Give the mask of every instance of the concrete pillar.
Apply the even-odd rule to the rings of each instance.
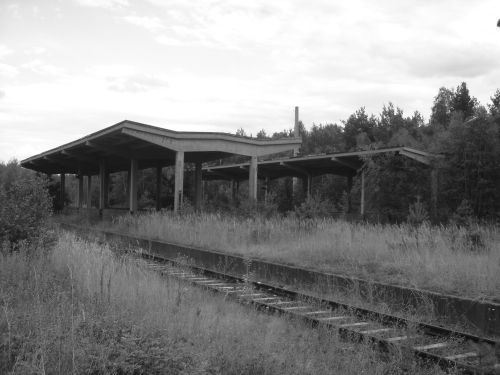
[[[60,175],[60,194],[59,198],[61,209],[65,208],[64,207],[65,197],[65,175],[66,174],[62,173]]]
[[[360,212],[361,216],[364,216],[365,212],[365,174],[364,169],[362,169],[361,174],[361,193],[360,208]]]
[[[130,210],[130,204],[129,206],[130,200],[129,201],[130,194],[131,176],[130,167],[130,165],[127,171],[127,177],[126,192],[125,197],[126,195],[126,202]]]
[[[347,213],[351,213],[352,207],[351,193],[353,184],[353,178],[352,176],[348,176],[347,179]]]
[[[130,166],[130,176],[129,199],[129,212],[132,214],[136,213],[138,208],[137,192],[138,182],[138,163],[137,159],[131,159]]]
[[[104,181],[104,191],[103,189],[104,197],[104,208],[108,208],[109,200],[109,173],[107,170],[106,166],[105,164]]]
[[[161,184],[162,172],[162,168],[161,166],[157,166],[156,169],[156,209],[158,212],[161,208]]]
[[[208,181],[206,180],[202,180],[202,199],[203,201],[206,197],[206,196],[208,189]]]
[[[252,200],[257,201],[257,195],[258,169],[257,156],[252,156],[251,158],[249,172],[249,198]]]
[[[197,211],[201,210],[202,202],[202,163],[198,161],[195,165],[195,207]]]
[[[239,180],[232,179],[231,182],[231,189],[232,199],[234,202],[237,198],[239,191]]]
[[[106,181],[105,183],[106,168],[105,163],[102,159],[99,163],[99,215],[102,219],[103,213],[103,211],[106,205],[105,203],[106,193],[105,195]]]
[[[431,173],[431,219],[435,221],[436,220],[438,219],[437,215],[438,195],[438,171],[436,168],[432,168]]]
[[[269,195],[269,178],[267,177],[265,178],[264,189],[264,200],[267,204],[268,201]]]
[[[176,151],[175,170],[174,194],[174,212],[178,212],[182,208],[183,200],[183,191],[184,169],[184,151]]]
[[[311,197],[312,179],[312,175],[309,174],[301,178],[302,179],[303,193],[306,198],[307,199],[309,199]]]
[[[234,202],[236,199],[236,180],[232,179],[231,182],[231,197]]]
[[[87,190],[86,188],[87,196],[87,201],[86,206],[87,204],[87,209],[90,209],[91,207],[91,187],[92,177],[93,176],[89,175],[87,177]]]
[[[79,173],[78,176],[78,189],[77,193],[78,207],[80,210],[83,206],[84,194],[84,182],[83,180],[84,178],[83,174]]]

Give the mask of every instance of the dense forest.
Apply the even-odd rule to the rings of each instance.
[[[432,103],[430,119],[426,121],[418,111],[409,116],[391,102],[384,106],[378,115],[368,114],[363,106],[339,124],[314,124],[308,129],[300,122],[300,134],[303,140],[299,155],[305,155],[373,149],[395,146],[407,146],[441,155],[432,167],[438,171],[438,200],[437,221],[461,220],[465,217],[488,221],[497,221],[500,217],[500,89],[491,95],[490,102],[483,106],[470,93],[465,81],[453,89],[440,87]],[[430,210],[430,168],[407,158],[387,154],[366,159],[366,211],[369,218],[381,221],[400,222],[408,219],[408,215],[418,209],[421,217],[426,218]],[[260,210],[276,213],[290,213],[300,215],[331,215],[346,214],[349,199],[354,213],[359,203],[360,190],[359,179],[355,179],[349,196],[346,178],[341,176],[325,175],[313,177],[312,198],[307,201],[300,187],[293,190],[291,177],[272,180],[264,197],[263,189],[259,189]],[[232,200],[230,183],[213,181],[205,185],[205,210],[236,211],[243,214],[252,208],[245,198],[248,194],[243,180],[236,201]],[[155,175],[153,170],[143,170],[139,185],[139,203],[142,208],[154,207]],[[125,187],[127,182],[126,173],[113,173],[110,180],[109,205],[117,207],[126,207]],[[173,172],[171,167],[163,169],[162,182],[162,207],[172,206]],[[188,209],[193,187],[192,167],[188,163],[185,181],[186,209]],[[13,161],[6,164],[0,164],[0,178],[4,181],[12,179],[17,162]],[[255,135],[260,139],[274,139],[293,136],[293,129],[288,129],[269,135],[263,129]],[[75,201],[77,181],[73,175],[66,179],[68,201]],[[53,176],[49,189],[55,197],[58,193],[57,176]],[[98,196],[97,181],[93,182],[92,203],[97,206]],[[224,160],[220,163],[243,162],[246,158],[235,157]],[[245,129],[236,130],[236,135],[247,136]],[[1,184],[0,196],[6,197],[5,185]],[[54,209],[59,209],[55,198]]]
[[[303,140],[300,155],[363,150],[395,146],[406,146],[442,155],[433,165],[439,172],[438,220],[444,221],[465,216],[474,217],[484,220],[498,220],[500,216],[500,89],[495,90],[485,108],[469,91],[464,81],[454,89],[440,88],[432,103],[430,119],[427,123],[420,113],[416,112],[409,116],[405,115],[402,109],[391,103],[384,106],[378,116],[366,112],[365,108],[361,107],[340,124],[315,124],[308,130],[301,122],[300,133]],[[367,159],[367,210],[381,220],[392,221],[401,221],[407,218],[410,208],[417,203],[428,212],[430,203],[430,169],[408,159],[392,156],[379,156]],[[318,210],[321,206],[323,211],[342,212],[346,206],[347,184],[345,178],[337,176],[319,176],[313,179],[313,209]],[[299,200],[292,201],[291,180],[283,180],[271,183],[271,195],[281,211],[292,210],[298,203],[304,209],[309,208]],[[286,129],[268,136],[263,128],[257,134],[257,138],[274,139],[293,136],[293,129]],[[354,185],[351,195],[355,205],[359,200],[359,181]],[[246,135],[244,129],[239,129],[237,134]]]

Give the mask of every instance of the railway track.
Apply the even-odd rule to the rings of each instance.
[[[195,266],[188,266],[173,260],[166,260],[143,255],[139,261],[148,268],[160,273],[221,294],[245,304],[250,304],[265,311],[289,315],[302,319],[312,325],[337,330],[340,336],[349,340],[372,342],[385,351],[399,350],[406,355],[412,355],[425,361],[438,363],[443,369],[456,369],[465,374],[500,374],[500,342],[494,340],[456,331],[433,325],[409,320],[330,300],[326,300],[280,287],[256,281],[251,281]]]

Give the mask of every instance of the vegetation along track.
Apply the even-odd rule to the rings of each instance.
[[[281,287],[230,275],[201,267],[188,265],[183,261],[154,257],[142,251],[140,261],[149,268],[170,277],[174,277],[204,288],[223,294],[240,302],[253,305],[266,311],[289,315],[302,319],[313,326],[337,330],[340,336],[350,340],[371,342],[381,349],[387,351],[399,351],[404,355],[413,355],[424,360],[436,362],[444,368],[455,368],[464,373],[475,374],[500,374],[500,342],[494,340],[425,323],[418,322],[353,306],[348,304],[320,298]]]
[[[338,330],[339,334],[346,339],[376,343],[384,351],[398,350],[406,354],[412,354],[425,360],[437,362],[444,368],[458,368],[462,373],[479,374],[500,374],[500,343],[493,340],[428,324],[411,321],[394,316],[380,313],[338,302],[321,299],[276,286],[258,282],[254,282],[193,266],[189,266],[182,262],[153,258],[145,254],[143,261],[147,267],[158,272],[225,295],[246,304],[251,304],[266,311],[295,316],[315,326]]]

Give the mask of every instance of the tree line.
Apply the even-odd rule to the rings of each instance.
[[[313,124],[309,130],[301,123],[299,132],[303,140],[300,155],[354,151],[396,146],[406,146],[441,155],[432,166],[439,171],[438,184],[439,189],[438,216],[441,221],[449,219],[458,213],[464,213],[485,220],[498,220],[500,216],[500,88],[494,92],[485,107],[469,91],[465,81],[454,88],[441,87],[433,100],[430,117],[428,121],[418,112],[408,115],[400,108],[391,103],[384,105],[379,115],[368,114],[362,106],[340,124]],[[391,221],[400,221],[406,217],[411,204],[422,201],[428,210],[430,203],[430,177],[425,168],[413,161],[394,157],[378,156],[367,160],[368,209]],[[326,200],[341,207],[346,185],[344,179],[331,177],[315,178],[314,193],[320,200]],[[293,136],[293,129],[288,129],[268,135],[263,128],[256,136],[261,139],[275,139]],[[238,129],[237,135],[246,135],[244,129]],[[284,194],[282,190],[278,196],[289,198],[290,194]],[[352,193],[358,193],[359,187],[355,185]],[[292,207],[282,202],[282,206]],[[278,184],[275,188],[284,189]]]
[[[432,103],[430,119],[426,122],[419,111],[407,116],[402,109],[389,102],[378,115],[368,114],[363,106],[339,124],[314,124],[308,129],[301,122],[299,131],[303,141],[299,155],[353,151],[396,146],[407,146],[442,155],[433,162],[432,168],[438,170],[438,220],[444,222],[454,218],[469,217],[489,221],[498,221],[500,217],[500,90],[496,90],[485,107],[471,94],[465,81],[454,89],[440,88]],[[399,222],[406,220],[411,208],[418,204],[426,213],[431,210],[430,169],[410,159],[388,154],[366,158],[366,211],[380,221]],[[297,212],[306,216],[317,214],[325,215],[346,213],[349,207],[355,212],[359,207],[360,188],[359,179],[354,179],[354,184],[349,194],[346,178],[342,176],[325,175],[313,177],[312,198],[308,200],[299,186],[294,195],[291,177],[271,180],[264,195],[263,185],[259,192],[259,199],[265,202],[263,209],[273,212]],[[231,184],[223,182],[208,182],[205,191],[205,208],[215,210],[236,210],[240,213],[253,209],[245,199],[247,195],[245,181],[240,184],[240,193],[233,202]],[[11,181],[34,181],[27,171],[20,168],[16,160],[0,164],[0,200],[5,201],[19,189]],[[155,173],[151,170],[143,170],[139,183],[139,203],[142,208],[155,207]],[[127,182],[126,173],[113,173],[110,178],[109,205],[126,207],[125,187]],[[162,207],[173,206],[173,168],[167,167],[162,172]],[[194,175],[191,166],[187,163],[185,183],[186,202],[189,202],[194,190]],[[263,128],[255,135],[260,139],[275,139],[293,136],[293,128],[268,135]],[[55,175],[46,187],[52,195],[52,208],[58,211],[58,181]],[[66,179],[67,201],[76,201],[77,181],[73,175]],[[98,205],[98,182],[93,178],[92,205]],[[218,162],[223,163],[245,162],[245,158],[236,156]],[[16,210],[3,202],[2,206],[5,215]],[[240,136],[247,136],[245,130],[240,128],[235,133]]]

